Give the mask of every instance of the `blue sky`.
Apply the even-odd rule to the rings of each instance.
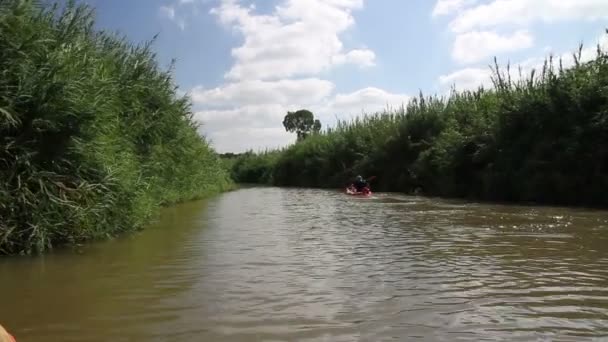
[[[570,53],[582,42],[586,43],[585,58],[592,58],[596,43],[608,46],[608,41],[603,33],[608,24],[608,1],[604,0],[82,0],[97,8],[98,27],[122,33],[135,42],[144,42],[158,33],[159,37],[154,46],[162,65],[167,65],[172,58],[176,58],[175,78],[181,90],[192,96],[197,119],[203,123],[201,130],[219,152],[278,147],[293,142],[294,136],[284,131],[281,122],[287,111],[307,108],[313,111],[325,125],[332,125],[336,118],[347,119],[365,112],[374,112],[390,106],[399,106],[420,92],[446,94],[453,85],[460,89],[470,89],[489,84],[489,65],[496,55],[501,63],[511,62],[528,71],[540,65],[544,56],[550,53],[564,57],[567,65],[571,63]]]

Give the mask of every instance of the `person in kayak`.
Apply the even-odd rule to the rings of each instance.
[[[369,190],[369,185],[368,183],[362,176],[358,175],[355,180],[355,181],[352,186],[357,192],[361,192],[365,190],[364,189],[368,188]]]

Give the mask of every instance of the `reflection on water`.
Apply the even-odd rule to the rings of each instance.
[[[157,225],[141,233],[71,251],[61,251],[39,258],[5,258],[0,260],[0,321],[22,341],[354,341],[415,340],[426,341],[493,340],[525,341],[537,339],[575,341],[608,338],[608,212],[552,208],[486,205],[382,194],[369,198],[353,198],[333,191],[255,188],[225,194],[207,202],[190,203],[165,210]]]

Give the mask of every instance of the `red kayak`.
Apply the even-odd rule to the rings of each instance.
[[[15,342],[16,342],[15,338],[11,335],[0,325],[0,341]]]
[[[363,191],[358,191],[353,187],[347,187],[346,190],[346,194],[354,196],[371,196],[372,194],[371,190],[368,188],[367,187],[362,190]]]

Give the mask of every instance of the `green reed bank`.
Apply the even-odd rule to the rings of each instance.
[[[66,8],[42,7],[37,1],[7,0],[0,5],[0,161],[0,254],[42,252],[55,245],[105,237],[142,227],[156,212],[159,206],[198,198],[222,191],[232,184],[217,155],[197,132],[197,127],[192,118],[189,99],[177,95],[170,70],[161,70],[148,44],[134,46],[123,38],[94,29],[94,15],[90,7],[70,4]]]

